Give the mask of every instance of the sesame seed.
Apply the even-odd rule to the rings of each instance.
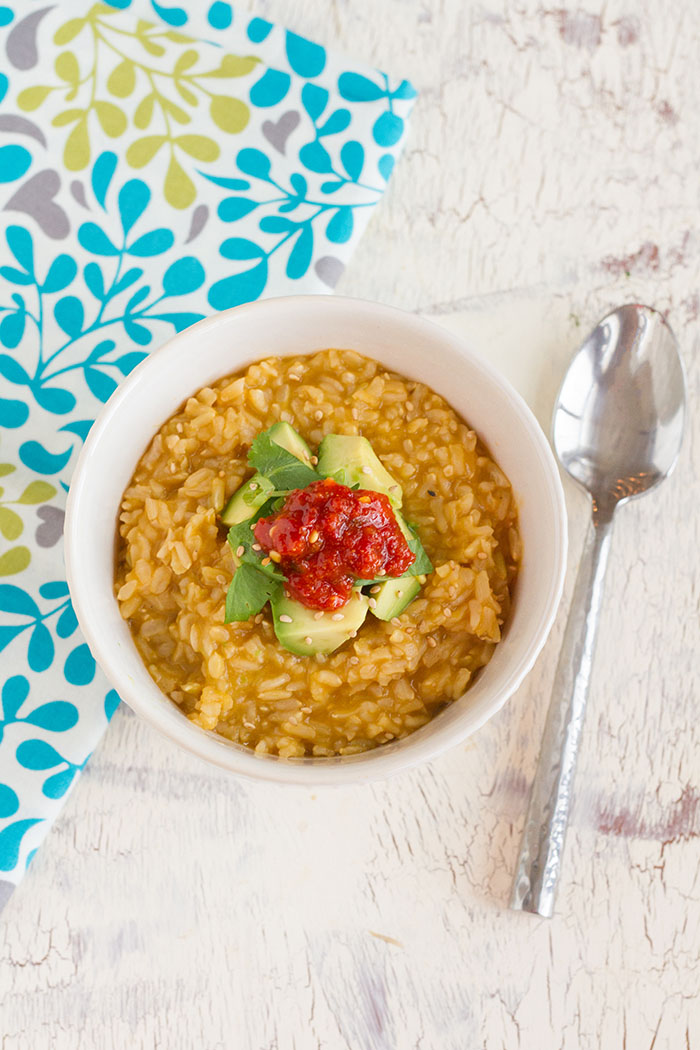
[[[436,496],[436,492],[434,490],[430,489],[427,490],[427,491],[430,496],[434,497]]]
[[[366,475],[372,474],[371,473],[371,471],[369,467],[365,466],[361,467],[361,472]]]
[[[262,623],[263,617],[263,613],[258,613],[260,614],[257,614],[254,620],[255,623],[258,624]]]
[[[370,588],[370,593],[372,594],[376,594],[380,592],[382,588],[381,584],[376,584]]]
[[[341,613],[337,613],[332,615],[331,619],[336,622],[341,621],[344,619],[344,615]]]
[[[262,559],[261,564],[264,566],[269,565],[271,561],[270,557],[266,557]]]
[[[291,623],[293,622],[292,617],[287,614],[281,614],[279,617],[280,622],[287,623]]]
[[[310,636],[306,636],[304,639],[305,644],[307,645],[311,645],[313,640]]]
[[[251,481],[249,485],[249,490],[253,491],[257,490],[258,486],[258,482]]]
[[[251,546],[254,551],[260,551],[262,548],[260,544],[259,543],[255,543]]]
[[[289,380],[292,381],[300,381],[302,377],[294,373],[290,373],[289,376]]]
[[[355,638],[357,635],[357,631],[355,630],[350,634],[350,638]]]
[[[321,410],[317,410],[314,414],[314,420],[319,421],[323,419],[323,413]]]
[[[223,470],[219,470],[218,473],[218,475],[220,478],[224,478],[225,476],[225,471]]]
[[[175,463],[171,463],[170,466],[170,471],[171,473],[175,473],[177,468]]]
[[[316,620],[320,620],[323,616],[324,615],[323,611],[317,611],[314,615],[314,619]]]
[[[245,548],[243,545],[239,545],[237,549],[236,550],[236,556],[240,558],[241,557],[242,557],[245,552]]]
[[[389,491],[393,493],[398,492],[399,490],[399,486],[397,485],[393,485],[389,486]]]
[[[249,527],[250,527],[251,530],[254,530],[255,528],[255,524],[257,523],[251,523]]]
[[[396,626],[400,626],[401,624],[399,617],[394,617],[391,619],[391,623]]]
[[[276,563],[281,563],[281,555],[276,550],[271,550],[269,553],[270,558]]]
[[[432,636],[428,636],[427,639],[427,644],[432,648],[436,647],[437,643],[436,639]]]
[[[407,411],[412,411],[414,407],[412,402],[407,400],[406,403],[406,407]]]
[[[477,554],[477,558],[482,559],[486,559],[488,555],[484,552],[480,552]]]
[[[309,541],[312,543],[316,543],[319,538],[319,534],[318,530],[313,530],[309,537]]]
[[[386,569],[380,569],[382,570],[378,570],[377,574],[378,576],[382,576],[386,575]]]
[[[403,595],[403,590],[399,589],[397,592],[397,597],[401,598]]]
[[[311,457],[310,461],[313,466],[316,466],[318,463],[318,457],[314,455],[314,456]]]
[[[446,607],[444,611],[445,615],[445,616],[450,617],[452,616],[452,609],[448,607]]]
[[[249,729],[254,729],[256,728],[254,723],[248,721],[244,721],[243,723],[244,727],[248,728]]]
[[[370,598],[369,601],[369,605],[370,609],[372,609],[376,608],[377,604],[377,602],[375,598]]]
[[[177,432],[181,434],[183,431],[183,424],[179,422],[176,426],[176,428]]]

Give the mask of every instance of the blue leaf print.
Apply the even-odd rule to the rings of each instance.
[[[67,596],[69,592],[67,582],[60,580],[46,582],[39,587],[39,594],[46,599],[53,599]]]
[[[3,100],[6,94],[9,83],[8,79],[6,75],[0,72],[0,102]],[[10,13],[10,17],[12,17],[11,12]]]
[[[250,22],[247,28],[247,34],[250,40],[255,43],[261,43],[269,34],[273,27],[272,23],[259,17],[255,17]]]
[[[24,720],[28,724],[54,732],[64,732],[74,727],[79,719],[78,710],[73,704],[66,701],[53,701],[40,706],[30,713]]]
[[[38,622],[32,632],[28,648],[28,664],[33,671],[40,672],[45,670],[51,665],[55,653],[53,640],[48,629],[43,623]]]
[[[0,375],[4,376],[9,382],[19,385],[28,385],[30,382],[30,377],[23,367],[16,361],[7,355],[0,355]]]
[[[16,720],[17,714],[19,709],[26,699],[29,693],[29,684],[27,678],[21,675],[15,675],[7,680],[4,684],[2,690],[2,700],[3,720],[8,723]]]
[[[299,173],[295,173],[291,175],[290,180],[291,185],[295,192],[300,198],[304,198],[307,192],[308,186],[306,179]]]
[[[23,768],[35,771],[41,771],[52,768],[66,761],[49,743],[36,739],[21,742],[16,751],[17,760]]]
[[[223,188],[235,191],[242,191],[250,188],[250,183],[245,180],[237,178],[229,178],[212,176],[199,172],[210,182]]]
[[[179,259],[168,268],[163,277],[163,288],[166,296],[174,296],[188,294],[198,289],[205,281],[205,271],[198,259],[189,256]]]
[[[289,74],[275,69],[269,68],[263,75],[250,89],[250,99],[254,106],[261,108],[265,108],[273,106],[280,102],[286,95],[292,82]]]
[[[386,91],[365,76],[350,72],[341,74],[338,80],[338,90],[343,98],[351,102],[362,102],[375,101],[386,96]]]
[[[389,147],[395,145],[402,136],[404,128],[404,123],[403,119],[394,113],[387,111],[380,116],[375,122],[373,126],[373,137],[378,144],[383,147]]]
[[[115,690],[111,690],[105,695],[104,707],[105,717],[109,722],[120,703],[120,699]]]
[[[293,221],[282,216],[274,215],[272,216],[267,216],[260,220],[259,227],[263,232],[272,233],[286,233],[297,228],[298,224]]]
[[[133,267],[126,271],[117,283],[113,287],[112,294],[115,295],[129,287],[143,275],[143,269],[138,267]]]
[[[136,308],[150,293],[150,286],[146,285],[139,289],[129,300],[126,306],[126,313],[132,313]]]
[[[24,402],[0,398],[0,426],[9,429],[15,429],[23,426],[29,415],[29,408]]]
[[[14,638],[22,632],[23,628],[22,626],[8,626],[0,625],[0,651],[7,647]]]
[[[8,314],[7,314],[0,323],[0,341],[9,349],[13,349],[18,346],[24,333],[26,321],[26,312],[23,308]]]
[[[226,29],[231,25],[233,18],[233,13],[230,4],[221,0],[216,0],[210,7],[208,14],[208,20],[212,27],[218,29]]]
[[[240,197],[230,197],[225,199],[219,204],[217,212],[220,219],[225,222],[232,222],[244,217],[259,206],[258,202],[252,201],[246,198]]]
[[[186,11],[179,7],[170,8],[156,2],[156,0],[151,0],[154,11],[168,24],[177,27],[184,25],[187,20],[187,16]]]
[[[92,185],[95,196],[102,208],[105,209],[105,202],[106,194],[117,165],[117,158],[116,154],[110,151],[105,151],[98,156],[93,167],[92,174]]]
[[[141,345],[146,345],[150,343],[152,339],[152,334],[149,329],[142,325],[137,323],[131,318],[125,318],[123,323],[126,334],[135,342]]]
[[[133,255],[141,257],[148,257],[163,253],[171,248],[174,242],[174,236],[172,232],[164,228],[159,228],[143,235],[136,240],[131,246],[126,249],[127,253]]]
[[[293,33],[286,31],[286,53],[290,65],[297,74],[303,77],[310,78],[318,76],[324,68],[326,63],[326,53],[323,47]]]
[[[89,684],[94,677],[96,668],[95,661],[87,645],[83,643],[71,651],[66,660],[64,667],[64,676],[69,683],[79,686]]]
[[[197,322],[203,319],[204,315],[197,313],[179,312],[151,315],[153,319],[165,321],[172,324],[175,328],[177,332],[180,332]]]
[[[291,279],[299,279],[306,273],[311,262],[314,241],[312,224],[308,221],[303,227],[289,256],[286,268],[286,275]]]
[[[256,266],[251,269],[216,282],[210,289],[208,295],[208,301],[214,309],[221,310],[256,300],[262,294],[267,280],[268,270],[267,259],[263,258]]]
[[[94,223],[88,222],[81,225],[78,231],[78,240],[82,247],[93,254],[104,256],[114,256],[119,255],[119,251],[114,245],[103,230]]]
[[[98,369],[93,367],[85,367],[84,372],[85,380],[92,394],[105,404],[117,386],[117,383],[109,376]],[[133,325],[129,326],[125,323],[125,328],[128,332],[128,327],[134,327]]]
[[[69,448],[66,452],[54,455],[44,448],[40,443],[33,441],[27,441],[20,446],[19,453],[21,461],[34,472],[41,474],[55,474],[62,470],[71,458],[73,448]]]
[[[308,169],[317,173],[329,173],[333,170],[331,160],[329,154],[319,141],[306,144],[302,147],[299,154],[299,158]]]
[[[22,838],[31,827],[42,822],[43,817],[16,821],[8,826],[0,832],[0,871],[12,871],[17,865]]]
[[[119,357],[114,363],[119,369],[124,376],[128,375],[140,362],[146,358],[147,354],[139,352],[133,351]]]
[[[84,277],[86,285],[95,298],[102,302],[105,296],[105,290],[104,279],[100,267],[97,263],[91,262],[84,267]]]
[[[7,280],[20,285],[29,285],[33,283],[32,275],[24,272],[13,267],[5,266],[0,267],[0,276],[4,277]]]
[[[32,388],[33,395],[38,404],[47,411],[57,415],[66,414],[72,411],[76,404],[76,398],[72,393],[66,390],[58,388],[46,388],[37,386]]]
[[[317,136],[323,137],[342,132],[348,127],[351,121],[351,115],[349,110],[343,108],[335,111],[331,114],[321,127],[317,128]]]
[[[343,165],[348,175],[353,181],[357,181],[361,175],[364,162],[364,149],[360,142],[352,140],[345,143],[341,149],[340,157]]]
[[[395,157],[387,152],[380,157],[377,166],[382,178],[387,182],[393,170],[395,163]]]
[[[77,773],[76,767],[71,764],[68,768],[47,778],[43,785],[42,790],[45,797],[56,800],[62,797],[69,789]]]
[[[124,184],[119,193],[118,204],[124,233],[127,234],[146,209],[150,199],[150,190],[144,182],[138,179],[133,179]]]
[[[335,213],[329,222],[326,228],[326,235],[328,239],[335,243],[345,243],[350,239],[353,229],[353,212],[351,207],[341,207]]]
[[[238,168],[246,174],[268,182],[271,165],[271,161],[261,150],[247,148],[240,151],[237,155],[236,161]]]
[[[73,280],[77,273],[77,265],[72,257],[65,254],[61,254],[53,260],[46,278],[42,286],[43,293],[53,293],[64,290]]]
[[[30,595],[21,588],[14,585],[6,584],[0,584],[0,611],[19,614],[24,616],[37,617],[41,614],[37,605]]]
[[[79,420],[63,426],[59,430],[75,434],[84,442],[95,420]]]
[[[34,275],[34,258],[32,238],[29,231],[21,227],[12,225],[8,227],[6,231],[6,239],[9,247],[18,262],[28,274]]]
[[[28,169],[31,163],[31,154],[23,147],[15,145],[0,146],[0,183],[11,182],[21,177]]]
[[[12,788],[5,784],[0,783],[0,820],[13,815],[19,808],[19,801],[18,797]]]
[[[310,84],[306,84],[302,89],[301,97],[302,103],[307,113],[314,123],[320,116],[328,102],[329,94],[327,90],[316,85]]]
[[[255,242],[241,238],[228,238],[220,245],[220,254],[225,258],[236,260],[243,260],[259,258],[265,255],[264,251]]]
[[[54,305],[54,318],[63,331],[72,339],[76,338],[82,330],[84,319],[84,309],[81,300],[74,296],[65,296]]]
[[[70,636],[77,629],[78,625],[77,618],[71,605],[69,606],[61,613],[56,625],[56,633],[59,637],[64,639]]]
[[[417,93],[414,87],[406,80],[402,80],[399,86],[391,92],[391,97],[395,99],[411,99],[416,97]]]

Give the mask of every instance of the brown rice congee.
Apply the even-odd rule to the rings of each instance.
[[[284,756],[353,754],[411,734],[464,692],[491,657],[508,615],[521,552],[516,506],[509,482],[467,423],[431,388],[392,372],[354,351],[330,349],[307,356],[265,359],[194,394],[158,431],[137,466],[121,505],[115,587],[121,610],[148,671],[161,690],[196,724],[259,752]],[[218,516],[230,496],[252,473],[245,457],[255,436],[280,419],[291,424],[314,450],[327,433],[364,435],[403,490],[403,514],[415,524],[435,569],[403,615],[386,623],[369,614],[355,637],[328,655],[298,656],[283,649],[274,634],[269,606],[248,621],[224,624],[224,603],[234,570],[232,552]]]

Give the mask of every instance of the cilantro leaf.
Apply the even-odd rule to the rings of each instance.
[[[246,564],[256,569],[269,578],[284,582],[286,578],[279,570],[274,562],[269,561],[267,565],[262,565],[262,561],[266,556],[264,551],[253,551],[253,545],[256,541],[252,527],[260,517],[264,517],[271,513],[274,500],[268,500],[252,517],[231,527],[227,535],[228,542],[234,552],[235,560],[238,565]],[[242,552],[238,554],[242,547]]]
[[[257,436],[253,442],[248,455],[248,462],[257,471],[273,483],[276,490],[288,490],[304,488],[313,482],[321,479],[318,473],[271,439],[268,432],[263,432]]]
[[[279,580],[271,578],[258,568],[248,564],[241,564],[235,572],[226,597],[225,614],[225,623],[230,623],[236,621],[244,621],[261,611],[267,601],[276,597],[280,594],[283,585]]]
[[[433,566],[423,546],[419,536],[418,530],[415,524],[406,522],[410,535],[405,535],[406,541],[408,545],[415,557],[414,562],[409,566],[404,575],[418,576],[419,575],[427,575],[433,571]]]

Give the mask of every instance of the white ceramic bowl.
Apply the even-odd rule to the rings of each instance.
[[[65,536],[68,580],[77,616],[92,652],[122,699],[167,737],[202,758],[229,771],[252,778],[311,786],[366,781],[383,777],[431,757],[466,738],[497,712],[529,672],[548,634],[561,596],[566,559],[566,523],[564,499],[556,463],[544,434],[524,401],[486,361],[472,352],[456,336],[415,315],[370,302],[326,296],[308,296],[265,300],[216,315],[182,332],[141,363],[113,395],[92,428],[78,463],[69,494]],[[121,497],[139,458],[162,423],[196,390],[261,358],[305,354],[329,347],[352,348],[409,377],[421,380],[438,392],[475,428],[510,479],[518,501],[524,554],[511,619],[492,659],[469,691],[412,736],[363,754],[339,758],[282,760],[254,753],[193,725],[151,680],[120,614],[113,591],[114,537]]]

